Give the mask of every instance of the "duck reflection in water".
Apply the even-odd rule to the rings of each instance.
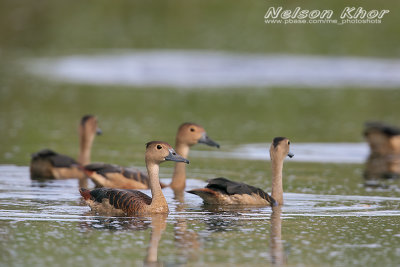
[[[207,227],[207,230],[213,232],[238,231],[239,231],[246,225],[246,221],[241,220],[240,218],[244,218],[242,214],[254,213],[254,207],[238,206],[221,206],[215,205],[203,204],[202,209],[203,211],[208,212],[208,214],[204,221]]]
[[[163,266],[163,264],[164,263],[158,262],[158,248],[161,237],[166,228],[166,221],[167,215],[163,214],[159,214],[161,215],[153,215],[152,217],[152,221],[151,225],[152,229],[146,256],[144,260],[144,266]]]
[[[276,266],[282,266],[286,264],[286,259],[283,247],[283,244],[281,234],[282,221],[281,216],[282,212],[281,210],[282,206],[274,206],[276,207],[272,207],[271,222],[270,241],[271,263]]]
[[[204,221],[207,231],[212,233],[229,232],[235,231],[236,232],[241,232],[252,233],[252,239],[257,230],[254,228],[256,224],[259,229],[265,229],[264,226],[268,225],[267,217],[259,220],[260,211],[259,208],[250,207],[203,205],[202,210],[208,213]],[[282,205],[272,207],[272,212],[270,216],[269,249],[269,260],[273,266],[285,266],[287,262],[287,259],[282,238]],[[256,220],[251,219],[256,217]]]
[[[190,229],[188,229],[188,225],[187,220],[184,214],[186,209],[186,205],[184,201],[184,192],[178,191],[174,191],[174,197],[177,202],[178,200],[177,206],[176,204],[175,212],[177,212],[177,216],[176,221],[174,225],[174,235],[176,247],[180,249],[179,250],[180,258],[183,259],[192,261],[198,259],[198,251],[201,246],[201,242],[200,242],[198,233]]]
[[[115,231],[127,230],[130,231],[142,231],[146,230],[151,226],[151,232],[146,254],[143,261],[145,266],[163,266],[164,264],[158,261],[158,248],[162,235],[166,228],[167,222],[166,224],[167,214],[154,214],[147,217],[134,217],[130,218],[124,217],[96,217],[96,222],[86,221],[80,224],[80,227],[85,230],[103,230],[105,229]],[[91,211],[85,214],[89,216],[95,213]]]
[[[370,148],[370,154],[367,159],[365,167],[364,176],[366,186],[383,187],[378,183],[383,179],[391,179],[400,177],[400,129],[380,122],[367,122],[365,125],[364,136]]]

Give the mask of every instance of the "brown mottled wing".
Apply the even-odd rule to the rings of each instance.
[[[121,167],[117,165],[101,163],[93,163],[91,164],[86,165],[83,167],[87,170],[97,172],[97,173],[103,175],[104,177],[106,173],[114,172],[118,172],[118,173],[122,172],[122,167]]]
[[[32,154],[32,162],[38,160],[47,160],[51,162],[52,166],[61,168],[64,167],[69,167],[79,165],[74,159],[70,157],[65,155],[59,154],[49,149],[44,149],[36,153]]]
[[[150,186],[150,184],[149,177],[145,174],[144,173],[137,170],[124,169],[122,173],[126,178],[135,180],[148,186]]]
[[[147,175],[137,170],[131,170],[117,165],[101,163],[93,163],[85,166],[85,169],[90,171],[94,171],[107,179],[107,173],[118,173],[122,174],[125,178],[134,180],[143,184],[149,187],[149,179]]]
[[[109,203],[117,209],[121,209],[125,212],[129,214],[138,212],[145,205],[150,205],[152,201],[151,197],[147,196],[147,195],[139,191],[133,190],[128,190],[105,188],[95,189],[90,191],[90,194],[93,200],[97,202],[102,203],[103,199],[108,199]]]
[[[244,183],[235,182],[225,178],[221,177],[217,178],[216,178],[208,180],[208,184],[206,185],[206,189],[207,188],[218,191],[224,194],[230,195],[239,194],[256,194],[265,199],[272,205],[276,205],[276,200],[274,199],[267,193],[261,189]]]

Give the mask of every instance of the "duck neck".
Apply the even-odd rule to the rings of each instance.
[[[175,165],[174,171],[172,179],[170,186],[174,191],[182,191],[185,189],[186,181],[186,163],[181,162],[177,162]],[[180,155],[185,158],[187,158],[189,151],[189,146],[186,144],[181,143],[177,142],[175,147],[175,151]]]
[[[80,138],[80,151],[78,161],[81,165],[86,165],[90,163],[91,159],[91,149],[94,138],[94,136],[92,135],[85,134],[82,129],[82,132]]]
[[[152,210],[156,209],[162,211],[168,211],[168,206],[165,198],[162,192],[159,179],[159,165],[155,163],[147,163],[146,165],[149,177],[150,187],[152,195],[152,201],[150,207]]]
[[[272,171],[272,186],[271,195],[281,206],[283,203],[283,187],[282,178],[283,160],[272,158],[271,157]]]

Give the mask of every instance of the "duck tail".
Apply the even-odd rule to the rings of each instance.
[[[91,197],[91,193],[90,193],[91,191],[87,189],[83,188],[79,188],[81,189],[79,191],[81,195],[85,200],[89,200]]]
[[[187,191],[185,192],[189,193],[194,194],[202,198],[205,204],[217,204],[220,202],[220,198],[221,194],[212,190],[208,188],[198,188],[200,189],[195,189]]]

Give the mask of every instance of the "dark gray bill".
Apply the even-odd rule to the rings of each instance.
[[[290,152],[288,153],[288,157],[290,157],[290,158],[294,157],[294,154]]]
[[[176,153],[173,149],[169,149],[169,155],[166,157],[165,158],[166,161],[168,161],[183,162],[189,164],[189,160],[188,160],[181,156]]]
[[[96,135],[101,135],[102,134],[102,130],[99,128],[97,128],[96,131]]]
[[[198,143],[202,143],[210,146],[214,146],[218,148],[220,148],[220,145],[211,139],[207,136],[206,132],[204,132],[198,142]]]

